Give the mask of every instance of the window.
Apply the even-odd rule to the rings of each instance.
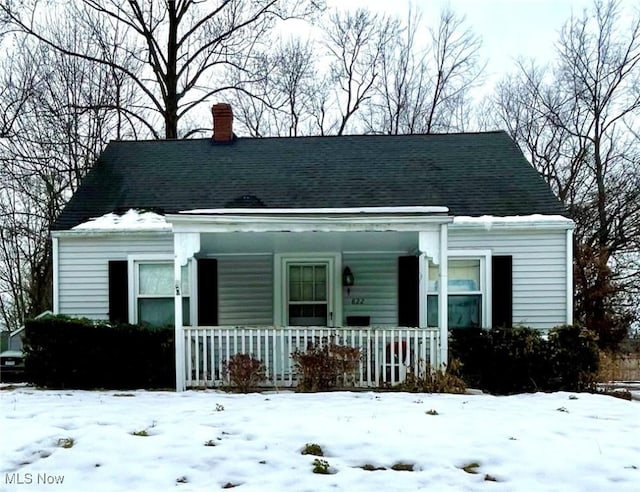
[[[172,262],[138,261],[135,264],[135,297],[134,301],[135,319],[136,323],[157,326],[175,325],[174,301],[174,266]],[[190,325],[190,278],[188,264],[182,267],[182,279],[183,325]]]
[[[328,264],[294,263],[288,263],[288,312],[289,326],[327,326],[328,304],[328,291],[327,272]]]
[[[486,316],[484,287],[486,275],[483,274],[483,269],[486,262],[485,258],[450,258],[448,264],[448,328],[469,328],[486,326]],[[438,327],[438,298],[439,266],[429,263],[429,275],[427,305],[427,324],[431,327]]]

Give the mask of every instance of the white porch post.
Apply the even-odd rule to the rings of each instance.
[[[439,249],[440,245],[439,236],[439,230],[435,228],[432,230],[419,232],[418,249],[420,253],[419,258],[419,328],[426,328],[428,324],[427,300],[428,290],[428,258],[433,258],[437,264],[439,257]]]
[[[185,353],[183,320],[182,297],[181,287],[182,285],[182,266],[186,265],[188,261],[200,248],[200,233],[174,233],[174,300],[175,322],[175,349],[176,383],[176,391],[180,392],[185,390],[185,383],[186,379],[185,368]]]
[[[445,369],[448,363],[448,255],[447,251],[448,247],[448,224],[440,224],[440,237],[439,260],[440,266],[439,270],[440,274],[438,295],[439,309],[438,323],[440,331],[440,354],[439,361],[442,369]]]
[[[438,305],[439,351],[436,359],[441,369],[446,368],[448,357],[448,326],[447,279],[448,275],[447,268],[448,258],[447,254],[448,244],[448,223],[443,223],[428,231],[420,231],[419,236],[419,246],[420,256],[419,267],[420,271],[419,286],[419,313],[420,327],[428,327],[428,312],[427,307],[429,278],[428,273],[428,258],[432,259],[434,263],[439,265],[440,275],[438,279]]]

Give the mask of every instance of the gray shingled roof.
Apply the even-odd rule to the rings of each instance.
[[[377,135],[281,138],[238,138],[230,144],[214,144],[211,139],[151,141],[112,141],[106,148],[54,225],[54,229],[68,229],[91,218],[132,208],[149,209],[164,213],[200,208],[233,208],[244,207],[293,208],[427,206],[448,206],[452,215],[494,215],[565,214],[563,207],[507,134],[503,132],[389,136]]]

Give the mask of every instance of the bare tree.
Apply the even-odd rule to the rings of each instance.
[[[51,307],[51,244],[48,232],[50,226],[108,139],[134,135],[135,129],[127,123],[127,114],[117,108],[135,104],[135,93],[106,65],[96,66],[79,57],[66,57],[33,41],[7,43],[10,50],[0,64],[0,114],[4,115],[0,145],[0,300],[0,314],[8,327],[15,328],[26,318]],[[57,36],[67,32],[63,45],[97,56],[99,47],[88,47],[76,27],[69,23],[59,22]]]
[[[434,68],[435,74],[429,111],[426,121],[426,133],[431,133],[435,131],[450,131],[456,123],[458,127],[464,124],[464,119],[456,122],[455,116],[462,109],[468,106],[468,92],[475,84],[484,69],[484,65],[480,66],[480,57],[481,39],[469,28],[464,28],[465,17],[457,15],[452,10],[446,9],[441,14],[439,25],[437,29],[431,31]]]
[[[309,41],[304,42],[299,39],[291,39],[278,45],[269,53],[265,53],[255,57],[251,74],[252,83],[249,91],[237,91],[232,99],[235,115],[251,136],[296,136],[310,133],[314,99],[321,84],[317,76],[317,67],[313,47]],[[239,80],[237,86],[244,85]]]
[[[421,16],[410,9],[407,16],[406,24],[385,45],[380,64],[381,74],[375,85],[375,92],[362,116],[366,132],[371,133],[398,134],[403,133],[419,133],[422,129],[422,123],[427,115],[429,82],[427,63],[428,50],[419,48],[416,40],[418,31],[421,26]]]
[[[278,20],[298,15],[307,16],[322,6],[316,0],[210,0],[206,1],[186,0],[81,0],[69,4],[69,10],[61,11],[61,3],[41,5],[37,2],[22,3],[8,0],[0,4],[0,15],[5,16],[15,28],[66,55],[104,65],[130,79],[145,98],[145,104],[136,113],[156,138],[160,136],[148,115],[149,110],[159,115],[164,125],[164,138],[179,138],[179,120],[203,102],[208,101],[217,93],[234,88],[214,79],[216,74],[222,75],[226,66],[242,70],[256,45]],[[47,25],[53,23],[52,15],[66,15],[88,26],[91,37],[84,42],[112,47],[114,56],[108,59],[65,47],[50,35]],[[133,56],[137,58],[139,66],[136,70],[121,62]]]
[[[375,94],[367,104],[363,117],[368,132],[393,134],[406,133],[426,133],[450,131],[463,131],[469,119],[469,112],[472,106],[469,95],[470,90],[477,84],[484,68],[480,58],[481,39],[465,24],[465,18],[446,8],[442,13],[436,28],[429,29],[430,35],[427,44],[420,45],[418,41],[419,33],[424,30],[421,16],[410,9],[405,23],[384,46],[380,64],[380,74],[375,85]]]
[[[521,64],[520,76],[506,80],[499,88],[495,106],[502,122],[527,151],[533,163],[562,199],[576,223],[575,256],[576,318],[599,333],[602,346],[614,347],[627,330],[633,314],[631,309],[640,297],[640,272],[632,266],[640,254],[640,143],[637,138],[640,104],[640,20],[637,16],[624,27],[619,2],[596,0],[592,11],[568,20],[558,42],[557,64],[546,72]]]
[[[375,84],[380,75],[382,57],[386,46],[397,34],[399,27],[398,21],[389,17],[375,14],[363,9],[359,9],[354,12],[333,12],[325,28],[326,37],[325,44],[331,58],[331,81],[336,85],[334,103],[340,116],[331,122],[329,128],[325,126],[328,121],[324,116],[330,103],[324,98],[316,103],[316,108],[322,111],[322,120],[321,134],[334,133],[341,135],[345,132],[352,117],[373,94]]]

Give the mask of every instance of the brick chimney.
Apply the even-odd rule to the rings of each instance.
[[[214,142],[231,142],[233,139],[233,132],[232,128],[233,122],[233,115],[231,105],[224,103],[220,103],[212,106],[212,110],[214,126],[213,139]]]

